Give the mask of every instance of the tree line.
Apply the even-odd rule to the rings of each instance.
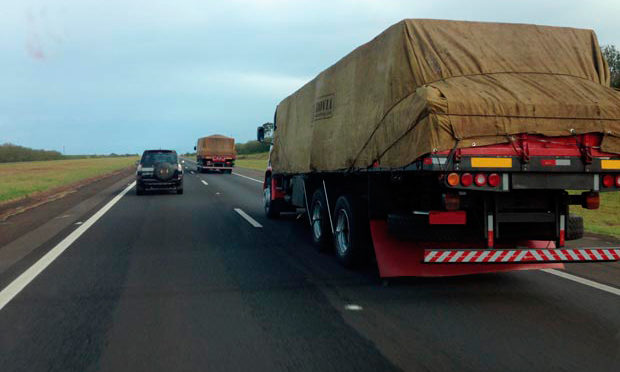
[[[62,160],[90,158],[111,157],[118,157],[137,156],[137,154],[114,154],[114,153],[107,155],[64,155],[57,151],[51,150],[34,149],[9,143],[0,144],[0,163],[34,161]]]
[[[235,145],[238,154],[242,155],[247,154],[252,154],[257,153],[268,152],[270,147],[271,139],[266,137],[265,142],[261,143],[255,140],[244,143],[239,143]]]
[[[50,160],[59,160],[63,158],[63,156],[59,151],[41,150],[33,149],[8,143],[0,145],[0,163],[11,162],[29,161]]]

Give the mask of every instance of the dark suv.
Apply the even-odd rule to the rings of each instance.
[[[141,158],[136,173],[136,195],[142,195],[147,190],[176,190],[177,194],[183,194],[183,171],[182,167],[179,163],[177,153],[171,150],[145,150]]]

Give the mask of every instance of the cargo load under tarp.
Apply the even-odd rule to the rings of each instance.
[[[234,138],[232,138],[220,135],[213,135],[198,139],[197,150],[197,155],[202,157],[207,156],[227,156],[236,157],[236,151],[235,149]]]
[[[280,103],[277,109],[275,138],[271,161],[274,172],[289,173],[364,169],[378,161],[382,168],[398,168],[406,166],[424,154],[460,147],[472,147],[508,142],[512,134],[525,133],[558,136],[595,132],[604,133],[603,151],[620,153],[620,92],[609,87],[610,78],[608,66],[601,53],[595,33],[590,30],[529,25],[430,20],[404,20],[392,26],[370,42],[356,49]]]

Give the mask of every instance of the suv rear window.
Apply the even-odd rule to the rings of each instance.
[[[177,154],[172,151],[145,151],[142,156],[140,163],[144,166],[150,166],[156,163],[168,163],[177,164]]]

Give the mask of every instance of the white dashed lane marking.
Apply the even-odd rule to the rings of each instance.
[[[542,271],[553,275],[585,285],[619,296],[620,296],[620,289],[603,284],[580,277],[573,275],[567,273],[562,271],[551,269],[543,269]]]
[[[235,212],[236,212],[241,216],[249,223],[254,227],[258,228],[262,228],[262,225],[258,222],[255,220],[241,209],[239,208],[234,208]]]
[[[232,174],[237,176],[251,180],[255,182],[263,184],[262,183],[264,182],[261,180],[256,179],[243,175],[239,174],[235,172],[232,173]]]

